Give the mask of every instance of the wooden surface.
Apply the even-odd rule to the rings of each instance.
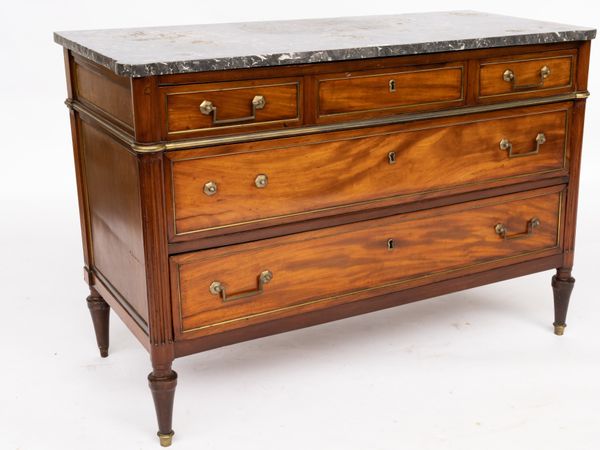
[[[464,98],[464,64],[451,63],[439,66],[412,68],[399,70],[348,72],[317,77],[318,115],[319,119],[329,115],[347,115],[347,119],[352,120],[352,113],[365,112],[371,116],[388,114],[399,111],[410,111],[457,106],[461,104]]]
[[[81,143],[84,159],[92,248],[91,268],[116,290],[127,303],[126,307],[143,322],[147,322],[148,310],[146,283],[146,276],[144,268],[145,254],[143,246],[142,219],[139,201],[140,197],[138,172],[136,157],[106,135],[91,125],[80,121]]]
[[[131,92],[129,80],[111,74],[107,70],[100,68],[80,57],[75,57],[73,67],[74,97],[95,109],[105,117],[111,119],[130,132],[133,130],[133,114],[131,98]]]
[[[480,189],[494,182],[507,184],[527,175],[566,174],[566,131],[569,118],[570,103],[503,112],[461,117],[445,123],[434,122],[429,126],[421,124],[409,124],[398,130],[362,131],[344,134],[342,139],[333,139],[321,134],[308,143],[270,142],[250,147],[244,144],[218,149],[219,153],[210,157],[202,153],[170,154],[175,236],[216,227],[229,227],[254,221],[256,226],[268,226],[269,222],[282,216],[298,215],[297,220],[310,213],[319,217],[319,210],[340,208],[346,205],[363,203],[360,208],[372,208],[377,202],[395,197],[397,203],[409,200],[409,195],[446,191],[450,193],[458,188]],[[540,131],[548,138],[538,154],[511,158],[498,145],[506,137],[512,142],[516,154],[535,150],[535,138]],[[207,182],[216,182],[218,192],[210,197],[202,189]],[[254,182],[259,174],[268,175],[268,185],[258,189]],[[396,163],[389,164],[389,152],[395,152]]]

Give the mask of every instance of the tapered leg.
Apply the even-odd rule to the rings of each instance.
[[[155,406],[159,429],[157,434],[159,438],[161,446],[166,447],[171,445],[174,433],[172,429],[172,420],[174,397],[177,381],[177,373],[171,370],[167,372],[157,372],[156,370],[148,375],[149,384],[152,394]]]
[[[575,280],[571,275],[571,270],[559,268],[556,275],[552,279],[552,285],[554,297],[555,320],[554,323],[554,333],[559,336],[563,335],[566,325],[566,318],[570,297],[574,286]]]
[[[110,307],[98,293],[94,288],[90,288],[91,292],[90,296],[87,297],[87,302],[91,315],[95,332],[98,347],[103,358],[108,356],[109,338],[109,327]]]

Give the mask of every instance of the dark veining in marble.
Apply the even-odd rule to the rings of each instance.
[[[595,38],[596,29],[469,11],[447,12],[306,20],[240,23],[146,28],[55,32],[54,37],[55,42],[123,76],[136,77],[195,72],[347,60],[509,46],[588,40]]]

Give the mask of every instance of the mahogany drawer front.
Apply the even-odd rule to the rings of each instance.
[[[276,220],[300,220],[308,214],[317,215],[333,214],[343,207],[372,207],[376,202],[409,201],[411,196],[427,194],[441,195],[455,189],[472,190],[491,183],[506,183],[554,173],[566,174],[567,126],[571,105],[560,104],[479,115],[475,118],[465,117],[442,121],[430,121],[425,125],[417,123],[388,131],[389,127],[355,133],[351,137],[329,140],[324,136],[313,137],[313,142],[293,144],[289,141],[234,145],[215,149],[217,155],[171,153],[170,176],[172,219],[172,239],[198,232],[251,224],[265,226]]]
[[[384,71],[364,71],[324,75],[317,78],[318,113],[317,119],[335,119],[350,120],[360,118],[394,114],[403,111],[414,111],[432,109],[441,109],[461,105],[464,101],[464,63],[452,63],[436,67],[422,68],[406,68]]]
[[[559,53],[524,55],[491,59],[481,61],[479,71],[479,86],[478,95],[480,100],[488,100],[503,101],[510,97],[516,97],[549,96],[574,90],[574,77],[576,57],[576,51],[564,51]]]
[[[514,262],[539,257],[542,252],[554,254],[560,252],[562,186],[550,188],[362,222],[255,242],[173,256],[170,260],[173,291],[173,308],[178,338],[195,337],[278,317],[326,307],[335,302],[346,302],[364,295],[372,296],[381,291],[396,291],[413,282],[434,277],[455,276],[460,269],[489,268],[490,264],[508,265]]]
[[[166,115],[165,122],[165,137],[169,139],[179,139],[201,135],[226,134],[279,128],[300,125],[302,108],[301,81],[298,77],[275,79],[253,80],[188,85],[163,88]]]

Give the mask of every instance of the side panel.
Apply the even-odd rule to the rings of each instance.
[[[148,316],[141,209],[137,157],[116,141],[88,123],[80,120],[79,125],[83,158],[84,176],[87,188],[87,199],[91,238],[91,268],[103,283],[110,285],[118,295],[128,311],[141,326],[146,327]]]
[[[76,99],[95,109],[101,114],[128,131],[133,132],[133,112],[131,88],[129,79],[122,77],[118,77],[105,69],[83,59],[79,57],[74,57],[73,71],[74,93]]]

